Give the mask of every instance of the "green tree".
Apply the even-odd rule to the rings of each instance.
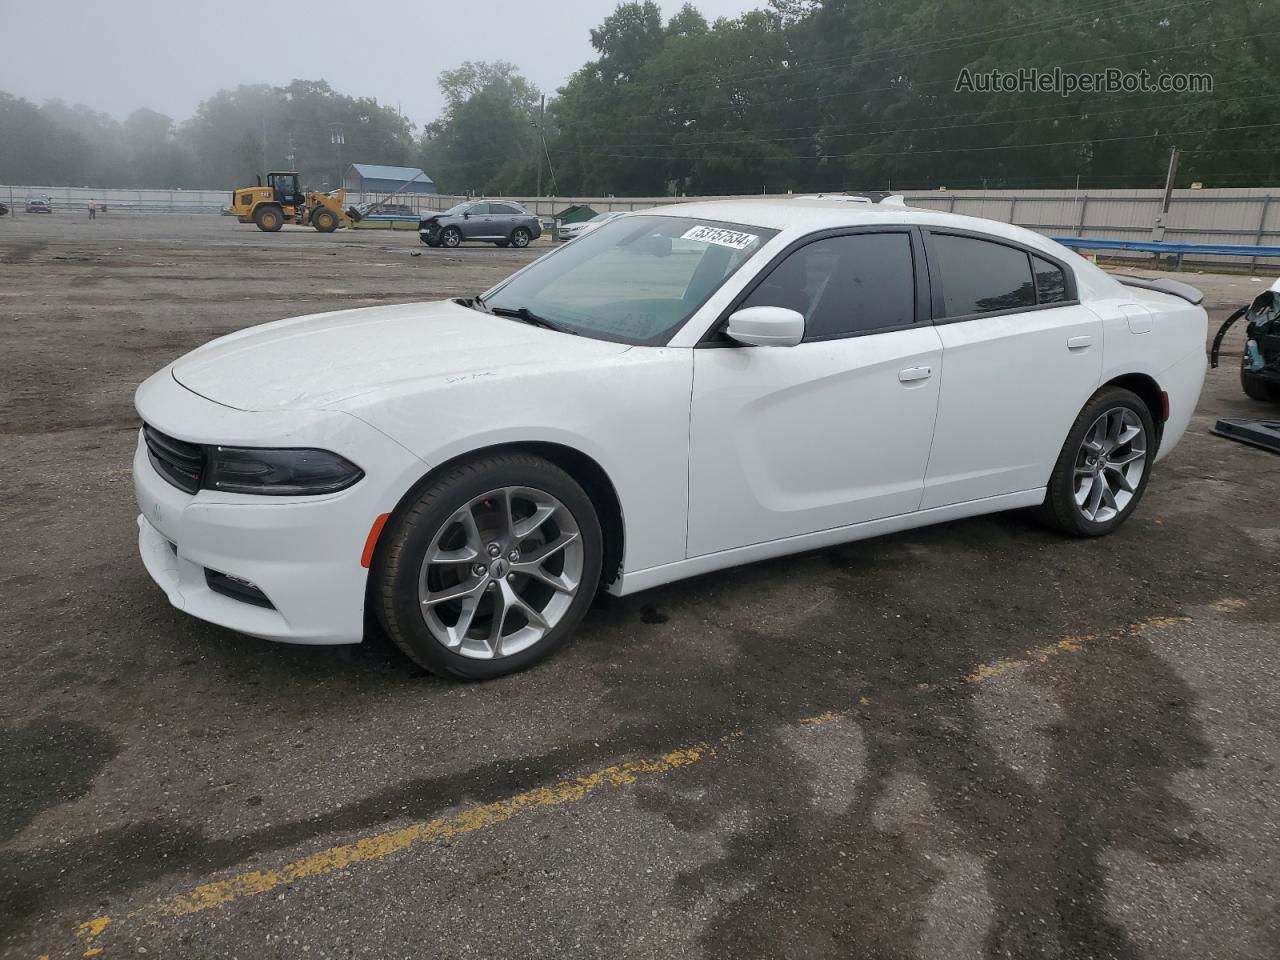
[[[534,190],[540,149],[536,125],[540,92],[509,63],[466,62],[456,69],[443,71],[437,80],[447,103],[441,118],[426,128],[419,146],[420,164],[442,192],[513,193],[530,193]]]

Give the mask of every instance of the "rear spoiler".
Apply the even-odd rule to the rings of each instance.
[[[1121,284],[1132,287],[1151,290],[1176,296],[1194,305],[1199,305],[1203,300],[1203,294],[1200,290],[1182,282],[1166,278],[1148,279],[1123,275],[1113,275]]]

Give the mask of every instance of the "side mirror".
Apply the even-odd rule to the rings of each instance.
[[[468,219],[471,217],[471,213],[468,211],[463,214],[464,219]]]
[[[805,321],[803,314],[789,308],[770,306],[757,306],[738,310],[728,317],[727,336],[741,343],[756,346],[775,346],[790,347],[799,344],[804,337]]]

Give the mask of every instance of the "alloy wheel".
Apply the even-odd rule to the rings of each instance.
[[[432,538],[421,566],[418,592],[424,619],[432,637],[452,652],[475,659],[495,659],[513,655],[541,641],[564,618],[581,586],[585,555],[578,521],[560,501],[544,491],[525,486],[506,486],[476,497],[454,512]]]
[[[1075,460],[1074,477],[1074,501],[1085,519],[1097,523],[1107,522],[1123,512],[1139,487],[1147,466],[1147,433],[1138,414],[1127,407],[1115,407],[1101,414],[1085,434]]]

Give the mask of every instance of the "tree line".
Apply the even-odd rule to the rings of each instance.
[[[542,93],[509,63],[465,63],[437,78],[446,103],[440,117],[419,130],[394,109],[333,91],[325,82],[297,80],[286,87],[244,86],[212,96],[183,124],[144,108],[120,123],[86,108],[53,101],[40,106],[0,93],[0,182],[134,186],[228,187],[249,181],[264,168],[297,168],[309,186],[335,185],[340,164],[355,160],[423,166],[442,192],[510,194],[606,195],[661,195],[951,187],[1148,187],[1162,185],[1172,147],[1180,150],[1179,185],[1201,180],[1207,186],[1276,185],[1280,180],[1280,0],[768,0],[764,8],[711,23],[689,2],[668,17],[654,0],[622,2],[589,35],[596,55],[543,103]],[[1212,92],[1057,92],[1035,89],[974,90],[972,76],[1055,70],[1074,74],[1210,75]]]
[[[0,91],[0,182],[23,184],[151,188],[229,188],[249,183],[264,170],[297,169],[309,187],[332,188],[338,184],[340,167],[355,161],[403,164],[415,160],[414,126],[395,109],[370,99],[339,94],[323,81],[295,80],[286,86],[244,85],[204,99],[192,117],[179,125],[170,117],[142,107],[122,123],[82,105],[70,106],[56,99],[37,105]]]

